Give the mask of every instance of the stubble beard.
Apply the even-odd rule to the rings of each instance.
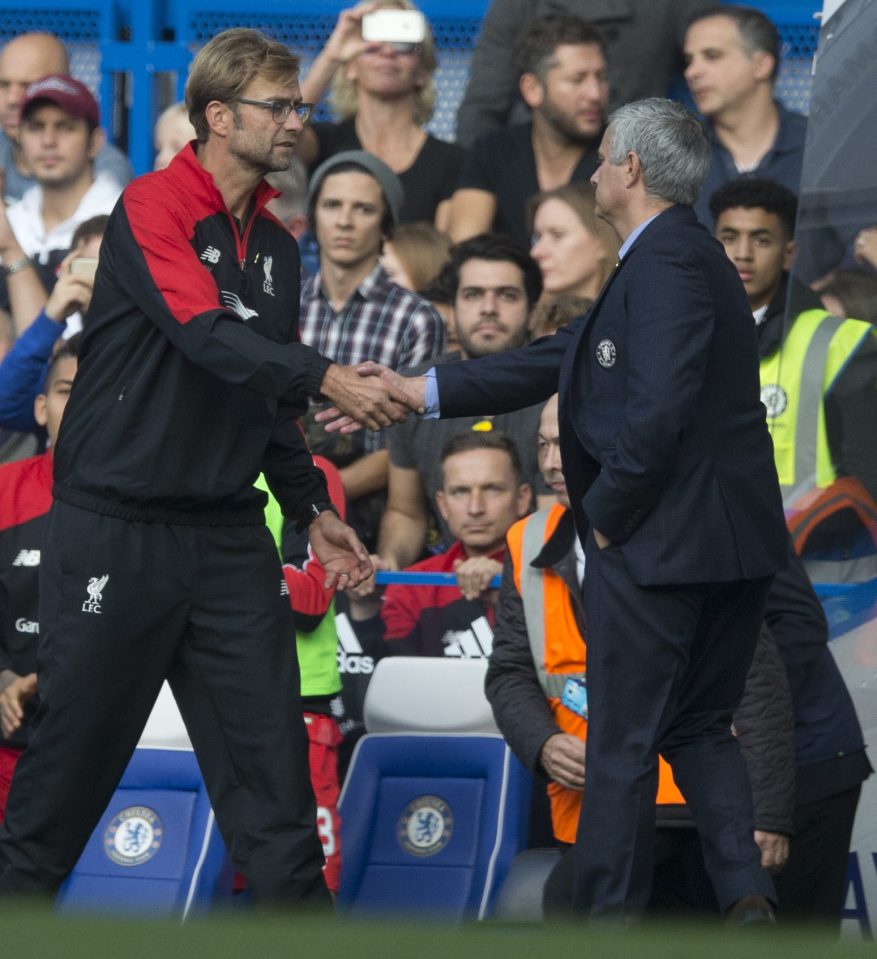
[[[290,149],[285,157],[281,155],[281,151],[285,152],[286,148],[275,147],[273,138],[270,146],[267,150],[263,148],[257,149],[252,146],[251,134],[236,145],[231,147],[231,154],[244,163],[257,174],[261,176],[273,172],[282,172],[288,170],[291,163],[294,151]],[[233,123],[236,130],[244,132],[245,128],[239,114],[235,113]]]
[[[527,340],[527,328],[525,323],[521,330],[511,334],[507,340],[501,344],[497,340],[479,345],[475,343],[468,333],[462,332],[458,325],[456,333],[459,345],[467,359],[474,359],[498,353],[510,351],[524,345]]]
[[[600,138],[603,126],[603,121],[593,133],[583,131],[549,100],[545,100],[541,108],[542,117],[552,128],[558,134],[572,146],[583,147],[587,148],[594,145]]]

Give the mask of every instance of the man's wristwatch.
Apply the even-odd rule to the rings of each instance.
[[[339,512],[332,502],[328,501],[319,501],[310,504],[305,510],[297,527],[299,532],[305,531],[318,516],[327,511],[331,511],[340,517]]]
[[[4,276],[15,274],[25,269],[31,265],[31,261],[29,257],[25,255],[9,263],[6,262],[4,257],[0,253],[0,270]]]

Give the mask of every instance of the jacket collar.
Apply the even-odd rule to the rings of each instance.
[[[538,569],[555,567],[573,551],[576,534],[572,511],[567,508],[559,520],[557,526],[530,565]]]
[[[615,277],[629,260],[631,256],[641,245],[644,241],[644,237],[652,237],[657,230],[673,229],[684,223],[698,223],[696,216],[691,207],[675,205],[663,211],[653,218],[639,235],[625,255],[617,264],[605,281],[595,301],[589,309],[586,316],[593,317],[596,313],[598,307]]]
[[[765,156],[778,155],[796,152],[801,149],[801,139],[799,134],[796,130],[796,124],[805,118],[789,110],[779,100],[774,99],[774,105],[777,110],[779,123],[776,138]],[[727,148],[722,144],[717,135],[714,123],[708,119],[705,123],[710,144],[728,154]],[[734,167],[736,176],[740,175]],[[763,158],[758,164],[764,163]]]
[[[783,271],[778,289],[768,306],[764,321],[757,328],[759,355],[761,359],[771,356],[780,346],[788,332],[789,325],[785,321],[788,294],[791,285],[791,302],[789,306],[789,314],[792,319],[803,311],[811,309],[824,309],[818,295],[798,281],[787,272]]]
[[[587,635],[581,588],[579,583],[575,552],[576,529],[572,511],[567,507],[559,520],[557,526],[540,551],[529,565],[535,569],[550,569],[563,580],[569,592],[580,631],[583,637]]]
[[[644,238],[654,236],[656,233],[677,228],[686,223],[694,224],[698,222],[693,208],[678,203],[664,210],[654,218],[637,238],[626,254],[625,260],[644,242]]]
[[[213,177],[199,162],[196,151],[197,141],[192,140],[174,157],[168,168],[186,181],[187,188],[198,188],[212,207],[228,211],[224,199],[215,184]],[[259,213],[272,198],[282,195],[263,179],[257,185],[253,195],[253,213]]]

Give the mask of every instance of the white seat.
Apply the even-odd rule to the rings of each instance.
[[[364,704],[364,723],[368,733],[411,732],[495,734],[499,732],[484,692],[484,682],[487,666],[487,659],[449,659],[426,657],[387,657],[378,662],[368,688]]]
[[[175,700],[167,682],[162,687],[139,742],[140,747],[181,749],[192,749],[192,744]]]

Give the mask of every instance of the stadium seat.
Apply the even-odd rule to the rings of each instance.
[[[363,708],[365,729],[370,733],[393,732],[470,733],[495,734],[499,732],[483,689],[488,660],[390,656],[379,661],[371,680]]]
[[[137,746],[164,749],[177,749],[192,750],[192,744],[168,682],[164,682]]]
[[[546,880],[561,856],[560,850],[555,847],[526,849],[518,855],[512,864],[498,893],[491,917],[498,920],[521,922],[540,922],[544,920],[543,893]]]
[[[157,749],[139,747],[73,872],[62,887],[56,907],[63,912],[125,912],[160,917],[178,916],[185,918],[194,910],[203,910],[215,902],[231,897],[232,873],[193,751],[184,749]]]
[[[488,724],[482,703],[484,663],[474,668],[471,662],[395,657],[379,662],[365,702],[366,726],[377,717],[382,733],[369,732],[357,745],[340,800],[343,864],[338,909],[358,918],[377,915],[458,920],[489,916],[497,892],[515,855],[526,845],[531,779],[497,733],[455,732],[455,717],[466,727],[484,728]],[[441,731],[428,733],[432,718]]]
[[[482,918],[489,914],[497,891],[512,860],[526,843],[531,777],[513,756],[499,735],[367,734],[357,745],[340,802],[343,860],[339,907],[357,917],[381,914],[453,919]]]

